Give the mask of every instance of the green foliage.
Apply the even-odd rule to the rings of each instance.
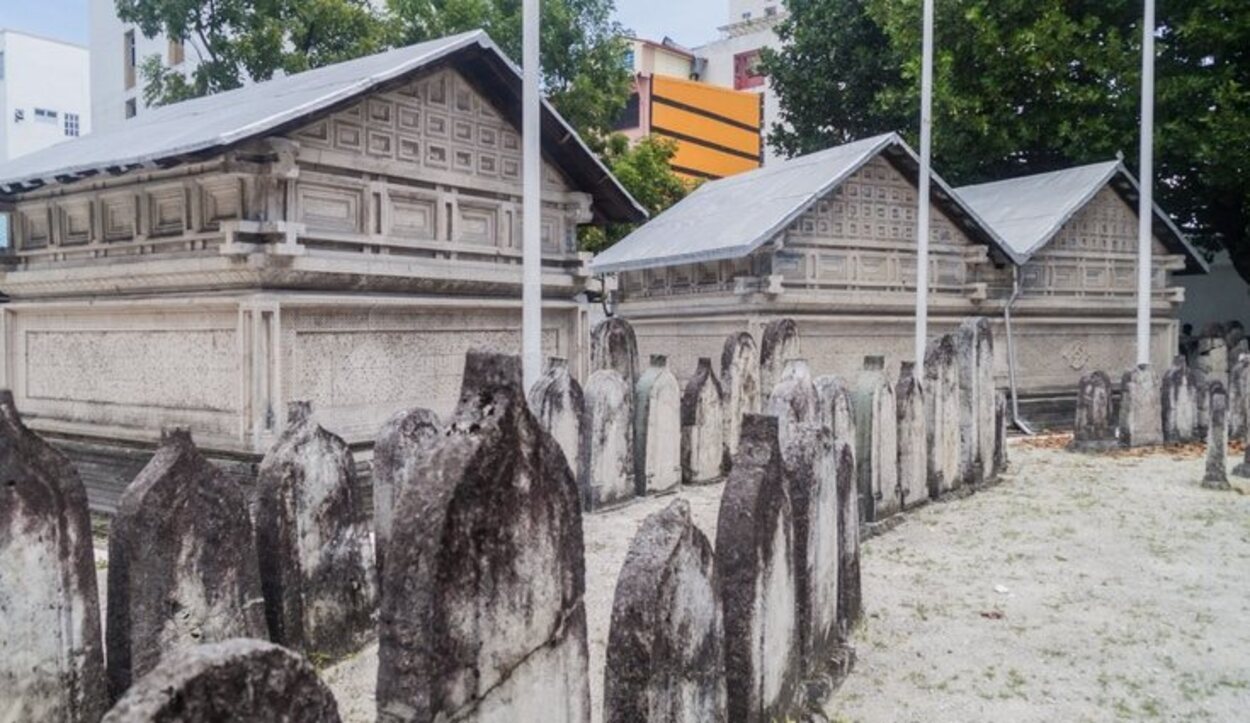
[[[653,217],[685,197],[696,185],[682,179],[671,170],[671,160],[676,152],[676,142],[659,136],[647,136],[631,147],[627,138],[619,134],[615,134],[607,139],[603,154],[604,160],[621,183],[646,210]],[[580,239],[580,245],[583,251],[599,252],[609,247],[632,231],[635,226],[627,224],[612,224],[602,228],[583,228]]]
[[[934,163],[949,180],[961,185],[1109,159],[1120,150],[1131,160],[1137,156],[1140,101],[1140,2],[1136,0],[961,0],[936,3],[935,36]],[[1245,173],[1250,161],[1250,19],[1242,0],[1194,0],[1160,3],[1157,35],[1156,143],[1157,197],[1199,244],[1209,250],[1227,246],[1242,276],[1250,280],[1250,184]],[[807,152],[875,133],[903,129],[914,140],[918,125],[922,0],[786,0],[792,15],[780,27],[788,46],[764,59],[780,97],[787,128],[772,128],[771,143],[785,154]]]

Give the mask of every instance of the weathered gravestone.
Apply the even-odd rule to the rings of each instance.
[[[378,715],[381,723],[451,721],[479,722],[528,721],[586,723],[589,714],[582,519],[574,477],[554,439],[542,429],[525,404],[519,358],[472,352],[467,355],[460,402],[439,444],[415,468],[397,514],[386,571],[379,630]]]
[[[1227,379],[1230,357],[1223,330],[1219,329],[1215,334],[1198,339],[1196,366],[1206,377],[1218,380]]]
[[[797,621],[800,656],[805,674],[811,676],[825,675],[839,641],[837,621],[839,564],[838,487],[836,448],[831,429],[813,424],[799,424],[781,444],[782,459],[793,511],[794,555],[798,596]]]
[[[843,379],[835,375],[823,375],[814,380],[818,401],[816,421],[821,425],[831,429],[835,440],[853,444],[855,439],[855,424],[853,399],[849,388]]]
[[[1241,438],[1244,444],[1244,458],[1241,464],[1237,465],[1233,470],[1233,474],[1239,477],[1250,478],[1250,430],[1246,435]]]
[[[1118,446],[1112,406],[1112,390],[1110,378],[1103,371],[1093,371],[1083,376],[1080,380],[1076,405],[1075,420],[1073,439],[1069,448],[1075,451],[1084,452],[1104,451]]]
[[[583,429],[582,445],[585,450],[586,467],[579,476],[586,510],[595,510],[624,503],[635,496],[633,388],[621,374],[611,369],[600,369],[591,375],[585,387],[586,423]]]
[[[358,493],[353,455],[345,441],[316,424],[308,402],[294,402],[289,406],[287,428],[259,466],[255,523],[260,573],[270,640],[319,658],[338,658],[359,648],[374,630],[375,589],[369,563],[369,535]]]
[[[585,470],[587,449],[583,446],[584,437],[583,431],[586,427],[586,410],[583,389],[571,373],[566,358],[551,357],[548,361],[543,375],[529,392],[528,401],[531,411],[544,429],[556,439],[575,475],[580,475]],[[584,479],[578,482],[584,486]]]
[[[1163,440],[1160,387],[1153,371],[1149,365],[1141,365],[1124,374],[1119,420],[1119,437],[1122,445],[1130,447],[1140,447],[1160,444]]]
[[[1202,404],[1200,397],[1204,386],[1199,374],[1191,368],[1183,355],[1177,355],[1163,378],[1161,389],[1163,437],[1167,443],[1185,443],[1198,441],[1200,437],[1200,430],[1202,426],[1200,422]]]
[[[740,446],[723,493],[718,514],[715,558],[724,618],[728,720],[737,723],[762,723],[787,719],[794,705],[800,668],[796,613],[798,589],[795,576],[794,539],[791,504],[785,483],[775,417],[748,415],[744,420]]]
[[[835,447],[838,517],[838,547],[839,557],[837,595],[837,623],[840,642],[844,645],[849,644],[850,631],[861,615],[862,605],[860,566],[860,525],[859,498],[853,445],[836,440]]]
[[[0,474],[6,482],[0,488],[0,720],[39,723],[95,723],[107,707],[99,602],[86,492],[71,462],[22,424],[9,389],[0,391]]]
[[[975,317],[976,333],[977,408],[979,441],[978,446],[981,462],[980,479],[986,482],[995,480],[994,451],[996,444],[996,404],[998,396],[994,379],[994,358],[992,326],[986,317]]]
[[[768,402],[767,413],[778,418],[779,441],[784,450],[787,441],[799,426],[817,423],[819,399],[807,362],[801,359],[792,359],[787,362],[781,378],[774,386]]]
[[[1232,490],[1228,481],[1226,465],[1228,441],[1228,396],[1223,384],[1218,381],[1211,381],[1207,387],[1210,415],[1210,423],[1207,429],[1205,474],[1203,480],[1203,487],[1219,490]]]
[[[998,392],[995,397],[995,429],[992,478],[997,480],[1002,473],[1006,471],[1009,463],[1007,441],[1008,437],[1007,432],[1011,417],[1008,407],[1007,395],[1003,392]]]
[[[788,360],[800,356],[800,338],[796,322],[790,318],[780,318],[766,324],[762,334],[760,350],[760,388],[761,400],[766,400],[771,396],[774,386],[780,379]]]
[[[404,491],[402,485],[411,479],[408,471],[429,449],[432,442],[442,434],[442,425],[437,415],[428,409],[414,408],[396,413],[384,425],[375,443],[372,470],[374,516],[373,520],[376,578],[380,580],[384,572],[386,547],[389,543],[398,499]]]
[[[710,359],[700,358],[695,373],[688,381],[683,392],[681,407],[683,481],[687,484],[704,484],[716,481],[724,475],[728,466],[727,444],[724,437],[723,406],[723,391],[712,369]]]
[[[739,332],[726,338],[721,357],[721,374],[720,379],[724,393],[724,420],[726,445],[730,456],[736,453],[742,418],[746,414],[760,412],[762,407],[760,355],[753,337],[748,332]]]
[[[199,453],[186,429],[166,431],[159,450],[123,493],[110,529],[106,642],[108,675],[114,698],[127,689],[133,680],[153,669],[162,655],[184,646],[224,641],[235,637],[266,638],[264,603],[258,572],[258,556],[244,491]]]
[[[989,322],[983,317],[974,317],[963,320],[955,337],[956,355],[959,373],[960,402],[961,474],[963,484],[980,484],[992,478],[992,457],[994,442],[994,412],[993,345]]]
[[[893,388],[884,369],[884,357],[865,357],[864,367],[859,376],[854,394],[856,417],[856,459],[859,482],[860,512],[867,522],[881,522],[901,510],[901,497],[898,484],[897,445],[897,407]]]
[[[635,536],[617,581],[606,653],[604,719],[608,723],[678,723],[726,720],[726,690],[724,672],[724,634],[720,593],[715,576],[713,550],[708,540],[691,520],[688,502],[680,499],[645,519]]]
[[[636,492],[640,495],[673,492],[680,484],[682,475],[681,458],[681,407],[682,391],[676,378],[668,369],[667,357],[652,354],[650,367],[640,376],[635,392],[635,445],[634,456],[637,467]]]
[[[903,509],[913,508],[928,502],[929,498],[927,472],[927,446],[925,416],[925,391],[916,375],[915,365],[911,362],[902,362],[896,390],[897,448],[897,475]]]
[[[631,389],[636,383],[640,372],[636,336],[632,325],[621,317],[611,317],[597,324],[591,331],[590,355],[592,371],[607,369],[614,370],[626,380]]]
[[[960,377],[954,336],[947,334],[929,341],[926,351],[925,372],[925,407],[929,496],[936,500],[962,486],[961,469],[962,452],[960,427],[961,413]]]
[[[1232,439],[1241,439],[1245,437],[1250,426],[1250,354],[1241,353],[1229,372],[1229,431]]]
[[[271,643],[252,639],[234,639],[222,642],[180,649],[163,658],[158,667],[137,681],[104,719],[102,723],[218,723],[222,721],[246,721],[250,723],[339,723],[340,718],[336,702],[330,690],[318,677],[311,664],[298,654]]]

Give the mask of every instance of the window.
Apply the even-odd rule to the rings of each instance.
[[[636,91],[628,98],[627,103],[621,114],[613,126],[613,130],[630,130],[640,128],[640,96]]]
[[[625,51],[623,58],[623,63],[626,70],[633,72],[636,60],[635,50],[631,48]]]
[[[136,83],[137,53],[135,30],[129,30],[125,32],[123,43],[124,82],[126,90],[134,87]]]
[[[760,70],[761,55],[759,49],[734,55],[734,86],[738,91],[763,86],[766,80]]]
[[[69,113],[64,114],[64,134],[69,137],[78,137],[80,134],[80,120],[78,114]]]
[[[137,113],[137,100],[133,98],[127,100],[125,103],[125,118],[128,119],[135,117]]]
[[[58,118],[58,114],[56,111],[42,108],[34,108],[34,117],[37,122],[52,123],[56,123]]]
[[[168,47],[168,65],[175,66],[183,63],[185,59],[185,45],[180,41],[170,39]]]

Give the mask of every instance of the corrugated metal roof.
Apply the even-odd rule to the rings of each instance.
[[[593,272],[607,273],[743,257],[778,235],[811,206],[879,154],[886,153],[912,171],[919,167],[916,155],[897,133],[890,133],[835,147],[708,183],[592,260],[590,267]],[[934,202],[943,205],[956,221],[972,231],[973,235],[1007,252],[992,230],[958,199],[952,189],[934,173],[933,178]]]
[[[207,154],[280,130],[311,115],[351,101],[381,85],[471,49],[486,51],[498,67],[511,71],[519,94],[521,73],[482,30],[476,30],[258,83],[226,92],[148,110],[111,131],[94,133],[0,164],[0,188],[12,195],[45,184],[70,181],[99,172],[116,172],[173,162],[200,154]],[[616,205],[628,210],[628,220],[644,219],[647,214],[591,152],[567,123],[544,101],[544,142],[564,145],[569,137],[575,139],[588,184],[602,187],[608,178],[611,192],[621,197]]]
[[[955,190],[998,234],[1023,263],[1047,245],[1072,218],[1110,183],[1135,210],[1139,195],[1137,181],[1122,163],[1117,160],[983,184],[962,187]],[[1191,265],[1206,271],[1206,264],[1163,210],[1155,204],[1155,232],[1170,250],[1187,256]]]

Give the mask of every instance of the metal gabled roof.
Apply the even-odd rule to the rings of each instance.
[[[102,173],[122,173],[141,168],[159,167],[216,154],[245,142],[284,131],[353,102],[368,93],[443,61],[472,72],[469,79],[490,89],[504,108],[506,117],[519,127],[520,117],[521,72],[481,29],[248,85],[241,88],[152,109],[110,131],[93,133],[0,164],[0,199],[56,183],[69,183]],[[544,100],[543,127],[544,154],[581,188],[594,194],[600,217],[613,221],[640,221],[648,215],[585,145],[562,117]]]
[[[961,187],[955,190],[998,234],[1024,264],[1055,238],[1062,228],[1109,183],[1136,212],[1140,192],[1137,181],[1120,160],[1116,160],[982,184]],[[1169,250],[1186,256],[1189,270],[1206,273],[1207,265],[1166,213],[1155,203],[1154,232]]]
[[[781,233],[804,212],[879,154],[883,154],[914,183],[918,176],[919,158],[897,133],[889,133],[857,141],[704,184],[693,193],[594,258],[589,265],[592,272],[607,273],[738,258],[751,253]],[[999,249],[1010,259],[1010,251],[938,175],[932,174],[933,200],[962,228],[975,239]]]

